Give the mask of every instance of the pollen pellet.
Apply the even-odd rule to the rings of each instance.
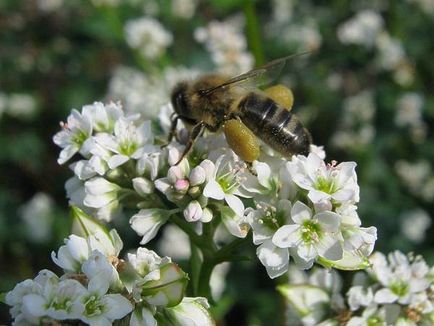
[[[224,131],[227,141],[229,145],[232,149],[239,157],[245,161],[250,163],[257,159],[260,153],[260,149],[258,141],[256,137],[251,130],[249,130],[240,120],[234,119],[226,122],[224,126]]]
[[[294,97],[292,91],[284,85],[279,84],[270,87],[266,89],[265,90],[266,95],[279,104],[279,105],[288,110],[291,110],[292,107],[294,102]]]

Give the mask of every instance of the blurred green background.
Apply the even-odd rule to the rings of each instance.
[[[71,110],[96,101],[120,100],[128,112],[140,112],[149,118],[157,119],[160,108],[169,101],[170,88],[180,79],[193,77],[202,72],[216,71],[235,75],[270,60],[297,52],[312,51],[310,55],[291,60],[279,80],[293,89],[295,96],[294,110],[313,135],[314,143],[325,147],[327,160],[356,161],[361,195],[358,212],[365,226],[374,225],[378,228],[377,250],[388,252],[395,249],[423,254],[430,264],[434,264],[434,166],[434,59],[434,0],[372,1],[199,0],[2,0],[0,7],[0,292],[8,291],[19,281],[33,277],[42,267],[58,271],[50,259],[50,252],[57,249],[69,233],[71,221],[63,184],[72,175],[67,166],[59,166],[56,162],[59,151],[52,142],[52,137]],[[275,283],[267,278],[264,269],[254,260],[229,267],[224,290],[215,313],[223,324],[278,325]],[[140,239],[128,229],[123,229],[127,249],[136,246]],[[0,304],[0,323],[8,323],[8,307]],[[158,246],[158,238],[152,245]]]

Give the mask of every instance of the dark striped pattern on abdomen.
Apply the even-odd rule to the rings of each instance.
[[[300,154],[307,155],[309,152],[309,146],[311,142],[311,137],[308,131],[301,124],[294,114],[287,110],[281,107],[272,99],[257,93],[252,92],[246,95],[239,103],[240,117],[242,121],[257,137],[261,139],[271,147],[285,156],[289,157],[294,154]]]

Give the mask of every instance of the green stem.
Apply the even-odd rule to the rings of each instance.
[[[256,66],[260,66],[260,65],[264,64],[264,55],[258,22],[255,7],[254,0],[247,0],[244,8],[244,12],[246,19],[246,27],[247,37],[250,49],[254,57]]]

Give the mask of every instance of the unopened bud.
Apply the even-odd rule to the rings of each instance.
[[[196,166],[191,172],[189,178],[191,185],[194,186],[199,185],[205,182],[206,178],[206,173],[203,167],[199,166]]]
[[[185,219],[189,222],[195,222],[201,219],[203,211],[202,208],[198,202],[194,200],[195,201],[190,202],[188,206],[184,209],[184,215]]]
[[[189,181],[186,179],[179,179],[181,180],[177,180],[174,185],[174,189],[178,192],[185,193],[188,191],[189,187]]]
[[[133,186],[135,190],[140,196],[145,197],[153,192],[154,186],[152,182],[151,181],[144,178],[137,177],[139,178],[133,178]]]

